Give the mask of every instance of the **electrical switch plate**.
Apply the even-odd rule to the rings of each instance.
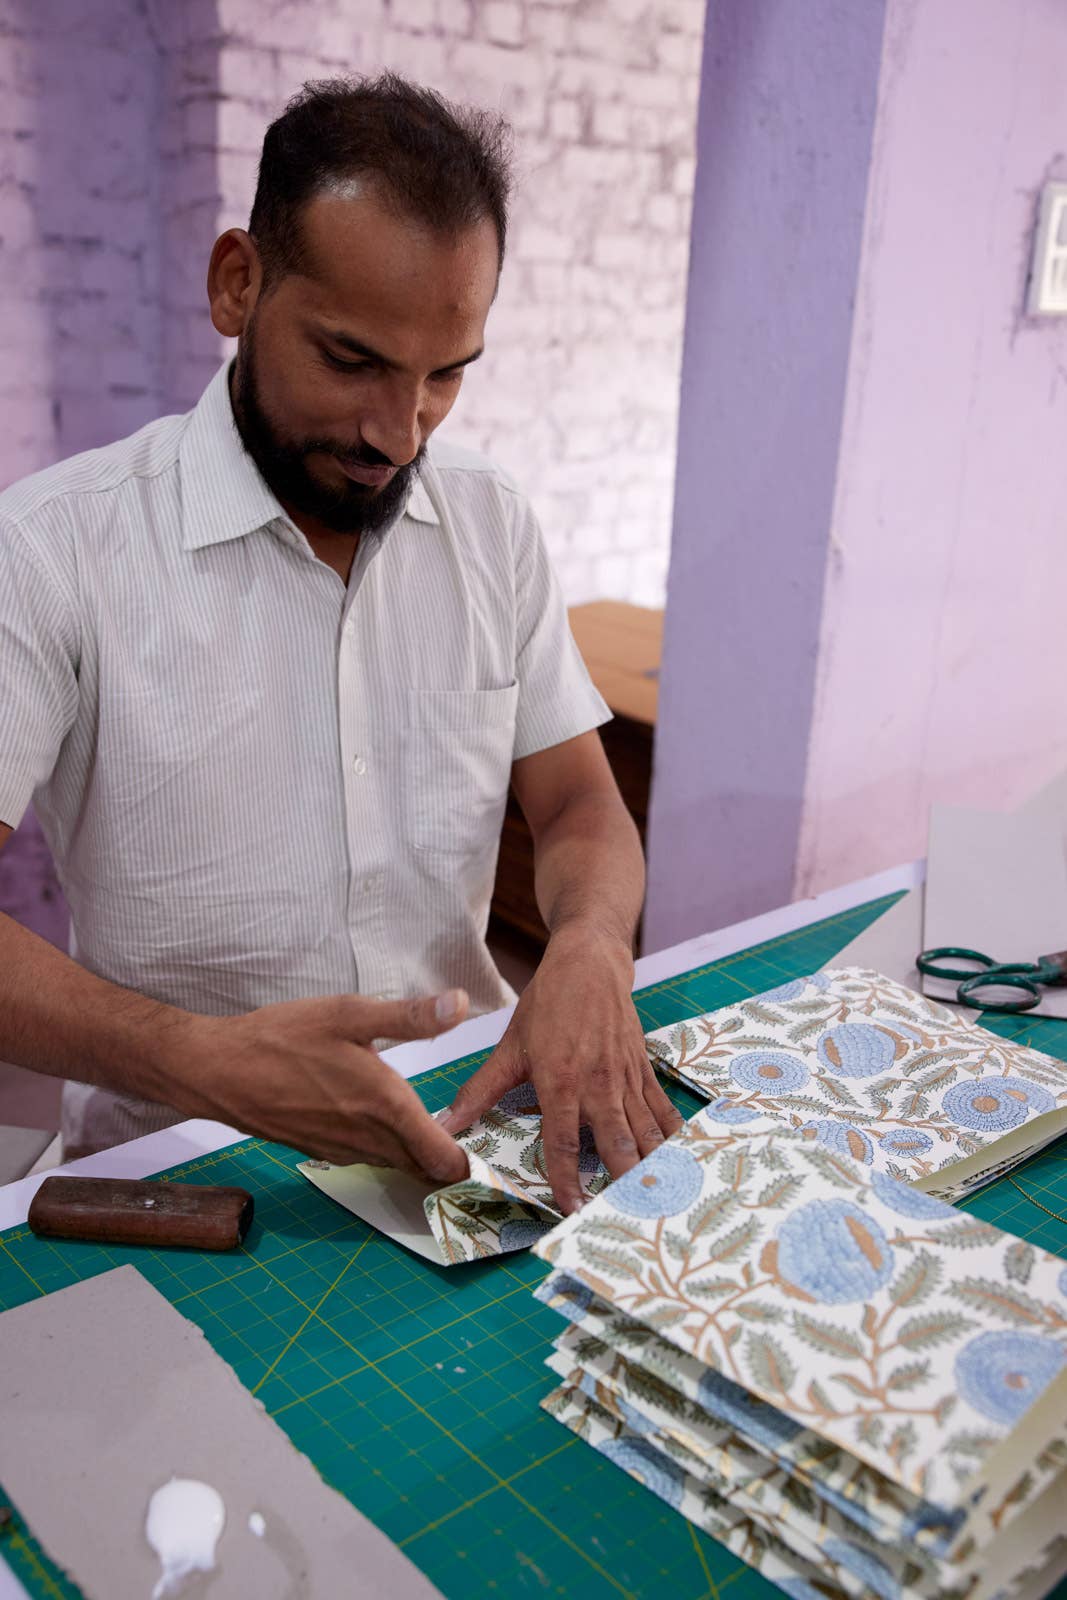
[[[1039,217],[1035,234],[1029,286],[1028,312],[1032,315],[1067,315],[1067,182],[1049,182],[1042,189]]]

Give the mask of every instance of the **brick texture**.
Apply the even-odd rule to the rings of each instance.
[[[511,247],[483,361],[467,377],[448,434],[492,454],[524,484],[539,511],[569,603],[605,596],[661,604],[668,553],[703,0],[180,0],[0,0],[0,426],[0,485],[194,403],[224,351],[208,319],[204,283],[211,242],[226,226],[246,225],[264,127],[307,78],[392,68],[455,99],[500,108],[516,129],[518,179]],[[4,853],[0,905],[62,940],[62,908],[32,815]]]

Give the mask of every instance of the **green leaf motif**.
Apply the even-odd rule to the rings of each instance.
[[[813,1379],[809,1384],[808,1391],[808,1399],[810,1404],[821,1413],[828,1416],[837,1415],[836,1411],[829,1398],[817,1380]]]
[[[698,1048],[698,1042],[696,1034],[692,1027],[685,1023],[681,1023],[670,1031],[669,1038],[670,1044],[681,1053],[690,1054]]]
[[[585,1264],[609,1275],[631,1277],[641,1280],[644,1275],[644,1267],[641,1261],[620,1248],[612,1249],[593,1240],[579,1236],[578,1243],[579,1254]]]
[[[738,1197],[729,1187],[698,1203],[687,1219],[687,1226],[690,1239],[696,1239],[717,1226],[736,1210],[738,1205]]]
[[[727,1279],[719,1278],[710,1280],[693,1280],[686,1285],[689,1296],[712,1300],[722,1298],[739,1290],[743,1287],[739,1282]]]
[[[810,1488],[799,1479],[794,1476],[789,1476],[786,1480],[782,1488],[783,1497],[800,1511],[810,1516],[814,1514],[817,1508],[816,1498]]]
[[[997,1243],[1002,1236],[999,1229],[975,1219],[953,1224],[931,1236],[937,1243],[948,1244],[958,1248],[975,1248]]]
[[[1017,1326],[1031,1328],[1043,1325],[1045,1318],[1043,1305],[1024,1292],[1009,1285],[976,1278],[967,1278],[961,1282],[948,1285],[948,1292],[966,1304],[986,1314],[998,1317]]]
[[[903,1307],[917,1305],[927,1298],[938,1286],[942,1270],[941,1262],[927,1250],[921,1250],[918,1254],[897,1277],[890,1289],[890,1297],[894,1304]]]
[[[736,1315],[747,1321],[770,1323],[780,1320],[781,1313],[777,1307],[763,1303],[750,1301],[739,1304],[735,1309]]]
[[[729,1188],[734,1189],[739,1188],[744,1181],[747,1164],[746,1152],[742,1149],[735,1149],[724,1152],[719,1162],[718,1175],[722,1183]]]
[[[927,1381],[930,1375],[930,1363],[924,1360],[907,1363],[895,1370],[889,1377],[886,1385],[889,1390],[902,1391],[912,1389]]]
[[[842,1360],[863,1359],[864,1348],[858,1336],[845,1328],[822,1322],[803,1313],[794,1312],[792,1323],[794,1332],[807,1344],[821,1352]]]
[[[796,1378],[796,1368],[786,1351],[771,1335],[750,1333],[745,1346],[745,1354],[748,1367],[756,1384],[766,1393],[787,1395]]]
[[[950,1437],[944,1447],[946,1453],[960,1455],[970,1458],[984,1457],[1000,1441],[994,1436],[978,1432],[964,1431]]]
[[[655,1405],[676,1417],[684,1416],[689,1408],[686,1400],[673,1386],[650,1374],[639,1366],[628,1367],[624,1390],[637,1401]]]
[[[763,1209],[776,1209],[788,1203],[803,1186],[803,1179],[798,1175],[783,1175],[765,1186],[760,1192],[757,1198],[757,1204]]]
[[[1025,1286],[1029,1278],[1035,1258],[1034,1248],[1022,1240],[1016,1240],[1007,1250],[1004,1258],[1005,1270],[1008,1278]]]
[[[837,1188],[855,1189],[858,1181],[855,1171],[843,1161],[839,1161],[830,1151],[818,1146],[806,1147],[804,1152],[808,1162],[820,1175]]]
[[[956,1337],[975,1326],[974,1319],[953,1311],[937,1311],[918,1315],[901,1324],[897,1332],[897,1342],[907,1350],[917,1352],[925,1351]]]
[[[877,1416],[865,1415],[858,1429],[858,1439],[872,1448],[879,1448],[884,1430],[884,1418]]]
[[[717,1239],[707,1247],[706,1253],[709,1262],[730,1262],[744,1254],[758,1237],[761,1229],[755,1218],[750,1218],[744,1223]]]
[[[898,1463],[902,1463],[914,1451],[917,1441],[917,1432],[914,1422],[909,1420],[894,1429],[887,1443],[886,1449],[891,1458]]]

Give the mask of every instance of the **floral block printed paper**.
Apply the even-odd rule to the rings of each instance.
[[[621,1371],[607,1361],[623,1362],[629,1381],[619,1392],[635,1407],[641,1394],[657,1405],[661,1426],[732,1482],[743,1483],[760,1472],[752,1457],[762,1460],[768,1470],[783,1469],[799,1484],[839,1507],[859,1528],[880,1538],[905,1538],[938,1556],[948,1549],[964,1513],[938,1508],[888,1480],[871,1468],[718,1372],[710,1369],[637,1321],[614,1309],[569,1275],[557,1270],[535,1291],[537,1297],[572,1321],[554,1347],[599,1379]],[[743,1457],[732,1448],[739,1441],[750,1455]]]
[[[886,1478],[944,1509],[964,1505],[981,1489],[996,1495],[1019,1476],[1002,1446],[1025,1423],[1032,1458],[1062,1432],[1067,1409],[1067,1271],[1063,1262],[794,1131],[757,1132],[724,1149],[721,1127],[703,1113],[535,1247],[535,1252],[677,1348],[875,1469]]]
[[[1000,1562],[973,1576],[965,1587],[909,1587],[901,1585],[894,1569],[879,1556],[854,1540],[828,1538],[808,1554],[803,1538],[794,1543],[781,1535],[788,1530],[760,1511],[746,1514],[733,1495],[727,1501],[687,1469],[693,1461],[675,1447],[631,1426],[576,1384],[564,1384],[543,1401],[544,1408],[619,1468],[708,1533],[795,1600],[832,1600],[839,1595],[864,1600],[914,1600],[920,1595],[946,1600],[965,1591],[971,1600],[1029,1600],[1048,1592],[1067,1568],[1067,1542],[1059,1531],[1010,1554],[1011,1572]],[[907,1569],[906,1557],[897,1559]]]
[[[879,1171],[956,1200],[1067,1128],[1067,1064],[996,1035],[872,970],[830,969],[787,984],[746,1001],[655,1031],[645,1038],[651,1061],[709,1100],[711,1119],[738,1126],[769,1115],[829,1150],[849,1156]]]
[[[403,1175],[357,1165],[345,1168],[314,1160],[301,1163],[298,1170],[328,1196],[411,1249],[445,1266],[528,1248],[560,1220],[545,1167],[540,1110],[533,1087],[525,1083],[509,1091],[498,1105],[457,1138],[468,1155],[469,1177],[458,1183],[438,1189]],[[579,1175],[584,1195],[590,1199],[607,1183],[607,1174],[597,1156],[590,1128],[582,1127]]]
[[[962,1598],[974,1587],[974,1574],[943,1571],[933,1559],[913,1546],[875,1537],[780,1466],[759,1455],[737,1434],[714,1450],[714,1458],[684,1442],[671,1422],[671,1403],[663,1396],[642,1387],[638,1373],[622,1375],[617,1366],[606,1375],[557,1351],[547,1364],[569,1387],[575,1387],[628,1429],[683,1466],[695,1485],[707,1488],[743,1512],[755,1525],[772,1532],[798,1554],[819,1565],[824,1547],[833,1546],[835,1560],[854,1581],[857,1591],[864,1590],[873,1561],[881,1564],[894,1600],[923,1600],[952,1591]]]

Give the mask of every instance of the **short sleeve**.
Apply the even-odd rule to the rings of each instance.
[[[575,737],[609,721],[612,714],[591,680],[572,635],[560,587],[550,563],[542,532],[528,503],[517,494],[516,601],[517,606],[516,675],[519,691],[513,756],[517,760]]]
[[[12,827],[19,825],[36,788],[51,776],[62,744],[74,721],[78,700],[76,666],[77,630],[68,604],[30,547],[22,530],[0,519],[0,820]]]

